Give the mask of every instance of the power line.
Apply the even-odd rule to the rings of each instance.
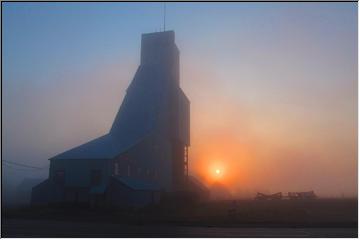
[[[43,171],[47,169],[45,168],[32,168],[19,166],[11,164],[10,164],[3,162],[3,165],[2,166],[6,169],[16,171]]]
[[[5,170],[6,167],[6,171],[12,170],[13,171],[27,171],[25,172],[34,171],[39,171],[39,169],[35,169],[25,168],[18,167],[14,165],[10,164],[8,164],[4,162],[2,166],[3,166]]]
[[[4,160],[2,160],[4,163],[17,166],[28,168],[34,169],[41,170],[47,167],[48,166],[41,167],[33,166],[25,164],[15,162]]]

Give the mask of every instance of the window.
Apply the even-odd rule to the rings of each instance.
[[[55,173],[55,178],[54,176],[55,183],[60,184],[64,184],[65,182],[65,171],[63,170],[57,170]]]
[[[102,175],[101,170],[92,170],[91,175],[91,185],[97,185],[101,183],[101,181]]]
[[[119,163],[116,162],[114,165],[114,173],[115,175],[119,175]]]

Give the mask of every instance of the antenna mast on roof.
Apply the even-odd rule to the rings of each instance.
[[[166,2],[164,2],[163,15],[163,31],[167,30],[166,29]]]

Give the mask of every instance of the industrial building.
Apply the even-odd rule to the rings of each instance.
[[[199,197],[206,197],[208,193],[207,189],[198,181],[192,177],[188,176],[188,149],[190,145],[190,101],[180,87],[179,64],[179,51],[175,43],[175,31],[165,31],[146,34],[142,34],[141,45],[141,57],[140,64],[131,83],[127,89],[125,96],[109,132],[100,137],[50,158],[49,178],[32,189],[32,204],[71,203],[81,203],[142,206],[153,203],[159,202],[163,193],[170,194],[190,193]]]

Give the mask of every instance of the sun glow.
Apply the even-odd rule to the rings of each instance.
[[[198,140],[199,144],[195,147],[190,149],[190,155],[194,157],[190,169],[194,175],[200,179],[209,186],[213,185],[215,183],[220,183],[233,191],[238,191],[238,189],[244,189],[250,186],[249,178],[249,174],[253,174],[254,172],[252,164],[254,161],[253,146],[240,141],[237,136],[234,136],[230,133],[225,135],[225,136],[217,134],[213,135],[207,135]]]
[[[225,169],[222,163],[218,163],[211,165],[209,168],[209,174],[211,178],[212,181],[218,181],[224,178],[224,175]]]

